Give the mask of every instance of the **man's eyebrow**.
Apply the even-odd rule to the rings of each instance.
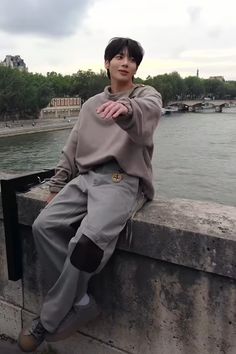
[[[123,55],[121,56],[125,55],[126,52],[124,48],[122,51],[122,49],[115,55]],[[128,52],[127,51],[128,57],[133,58],[135,57],[130,53]]]

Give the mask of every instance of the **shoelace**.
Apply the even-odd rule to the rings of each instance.
[[[40,320],[35,320],[32,326],[32,328],[30,332],[30,334],[32,334],[37,340],[41,340],[44,335],[45,335],[46,331],[46,330],[41,323]]]

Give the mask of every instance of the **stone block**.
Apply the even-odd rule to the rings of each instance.
[[[229,278],[207,273],[141,256],[118,251],[101,273],[93,278],[90,284],[90,289],[103,309],[102,314],[95,322],[81,329],[82,332],[107,344],[111,343],[117,348],[129,353],[138,354],[154,354],[158,353],[165,354],[173,353],[178,354],[186,353],[199,354],[207,354],[236,353],[236,281]]]
[[[17,339],[19,332],[21,329],[21,323],[22,325],[21,318],[21,311],[22,311],[20,307],[13,305],[4,301],[0,300],[0,334],[3,334],[11,338],[16,339]]]
[[[42,186],[38,186],[34,187],[29,191],[25,193],[18,193],[17,203],[18,205],[18,213],[19,223],[22,225],[32,226],[33,223],[36,218],[40,212],[42,208],[44,208],[49,193],[48,190],[48,186],[44,185],[40,185]]]
[[[21,226],[21,230],[23,247],[23,273],[24,295],[24,309],[36,314],[39,313],[43,297],[43,287],[42,282],[40,278],[40,267],[35,247],[31,228],[29,227]]]
[[[124,237],[120,238],[117,247],[124,250],[157,259],[188,267],[229,277],[236,279],[236,208],[234,207],[213,203],[180,199],[166,200],[159,199],[146,204],[142,210],[138,212],[133,222],[133,237],[130,245],[126,242]]]

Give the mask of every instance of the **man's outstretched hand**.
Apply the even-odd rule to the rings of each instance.
[[[121,115],[127,115],[128,111],[128,109],[126,106],[119,102],[113,101],[109,101],[99,106],[96,111],[102,119],[107,120],[115,119]]]

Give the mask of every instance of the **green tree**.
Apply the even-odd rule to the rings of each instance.
[[[230,81],[226,82],[224,86],[225,86],[225,98],[234,99],[236,99],[236,81]]]
[[[215,79],[206,79],[205,81],[204,79],[205,95],[212,98],[220,99],[218,98],[223,98],[225,95],[226,90],[225,89],[225,83],[219,80]]]
[[[95,73],[91,70],[83,71],[81,70],[72,76],[72,85],[71,94],[74,95],[79,95],[82,99],[84,101],[88,99],[90,97],[102,91],[103,91],[104,87],[105,86],[109,84],[109,80],[105,71],[100,71],[99,75]]]
[[[184,79],[185,88],[185,91],[184,96],[187,98],[193,99],[197,99],[202,98],[202,97],[204,94],[204,87],[203,80],[195,76],[190,76]]]
[[[39,74],[28,73],[4,67],[0,65],[0,119],[5,120],[9,118],[17,116],[24,119],[29,118],[38,117],[40,110],[49,104],[50,100],[54,97],[80,96],[83,101],[96,94],[103,91],[104,87],[109,84],[109,80],[106,71],[102,69],[98,74],[90,70],[85,71],[81,70],[72,75],[62,75],[55,72],[49,72],[46,76]],[[223,82],[215,79],[201,79],[192,75],[183,80],[177,72],[173,72],[169,74],[159,75],[153,77],[149,76],[144,80],[139,77],[135,79],[135,83],[150,85],[156,88],[162,95],[164,105],[167,105],[170,100],[182,99],[186,98],[193,99],[198,99],[206,96],[218,98],[229,98],[231,99],[236,97],[236,81]]]
[[[173,73],[169,74],[169,78],[168,79],[171,84],[172,88],[173,96],[175,96],[171,98],[175,99],[182,99],[184,94],[186,90],[185,82],[184,81],[181,77],[178,72],[171,72]]]

